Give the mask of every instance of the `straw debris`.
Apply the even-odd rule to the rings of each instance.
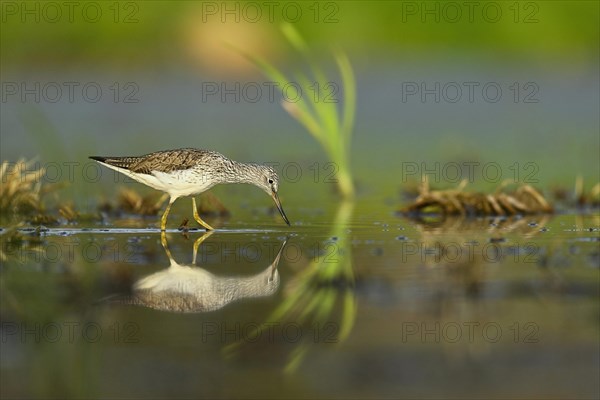
[[[226,217],[230,215],[229,211],[217,197],[213,194],[209,192],[204,192],[200,197],[200,201],[197,208],[198,213],[202,216],[211,216]]]
[[[144,196],[133,190],[128,188],[121,188],[118,200],[118,210],[129,214],[148,215],[157,215],[168,198],[168,195],[164,195],[157,200],[156,199],[156,194],[154,193]]]
[[[5,214],[24,214],[41,211],[42,206],[41,204],[42,186],[41,179],[45,172],[44,168],[36,168],[34,159],[27,161],[23,158],[15,163],[13,162],[3,161],[0,167],[0,177],[1,181],[0,190],[0,213]]]
[[[421,214],[428,213],[435,214],[469,216],[501,216],[543,214],[553,213],[553,208],[547,200],[532,186],[525,184],[518,187],[515,191],[508,193],[504,191],[507,183],[501,184],[495,192],[491,194],[464,191],[467,181],[463,180],[456,188],[444,190],[431,190],[427,179],[424,179],[423,183],[419,189],[419,194],[413,203],[400,211],[406,214]]]

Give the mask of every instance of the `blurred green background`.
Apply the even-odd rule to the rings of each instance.
[[[255,46],[255,50],[269,51],[281,58],[285,57],[277,25],[283,21],[292,22],[304,35],[311,45],[327,49],[333,44],[348,50],[356,59],[367,60],[374,55],[401,61],[418,54],[422,57],[432,58],[446,53],[502,61],[518,60],[575,65],[598,61],[599,34],[598,27],[598,3],[594,1],[474,2],[470,7],[461,2],[409,1],[351,1],[343,2],[279,1],[270,6],[265,2],[174,2],[160,1],[108,3],[86,8],[84,2],[76,2],[71,15],[64,4],[59,9],[60,17],[56,17],[56,7],[37,2],[41,16],[24,14],[23,10],[36,10],[35,2],[16,2],[4,1],[2,23],[2,66],[4,70],[49,68],[74,69],[87,67],[152,69],[171,62],[189,63],[201,44],[217,45],[220,40],[230,40]]]
[[[230,44],[268,60],[286,72],[306,71],[306,62],[293,51],[280,32],[280,23],[289,22],[306,38],[318,64],[333,72],[333,49],[346,51],[356,73],[358,100],[351,160],[359,192],[393,197],[410,179],[403,174],[404,163],[427,164],[455,162],[498,163],[505,179],[515,177],[515,164],[519,181],[532,170],[523,167],[535,163],[535,180],[528,182],[544,187],[571,186],[579,174],[588,188],[600,179],[597,150],[600,146],[598,58],[599,38],[599,4],[594,1],[456,2],[413,1],[281,2],[77,2],[70,8],[62,3],[2,2],[1,64],[3,85],[79,82],[73,103],[64,94],[56,103],[8,94],[2,104],[2,160],[38,156],[43,162],[67,160],[84,163],[88,154],[116,155],[137,154],[173,147],[204,147],[218,150],[231,157],[247,161],[300,162],[305,183],[288,190],[300,199],[314,175],[309,169],[317,161],[322,168],[327,159],[313,139],[279,106],[281,95],[269,101],[264,91],[258,102],[218,95],[206,96],[204,84],[242,85],[267,81],[257,68],[231,48]],[[429,87],[457,83],[464,91],[458,102],[417,95],[406,97],[405,84]],[[96,82],[105,90],[100,102],[83,101],[79,87],[89,82]],[[482,97],[481,88],[490,81],[503,89],[501,100],[493,103]],[[468,101],[465,82],[477,82],[474,101]],[[474,179],[470,184],[489,189],[500,183]],[[441,176],[434,181],[440,186],[456,184]],[[120,91],[118,101],[113,101],[115,83]],[[76,191],[87,194],[100,185]],[[136,103],[122,101],[130,94]]]

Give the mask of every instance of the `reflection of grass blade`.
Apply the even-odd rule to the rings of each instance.
[[[338,251],[336,257],[332,262],[331,258],[317,257],[288,284],[288,289],[293,288],[279,305],[266,319],[269,323],[279,323],[292,320],[297,324],[323,327],[339,321],[338,330],[338,343],[347,339],[354,325],[356,314],[356,307],[353,290],[354,278],[351,259],[349,238],[346,227],[353,210],[353,203],[344,202],[340,207],[335,218],[331,235],[338,238],[336,244]],[[285,372],[292,372],[298,367],[311,346],[306,341],[299,344],[292,352],[285,368]],[[241,346],[243,342],[239,341],[226,346],[224,351],[230,354],[232,350]],[[250,333],[249,336],[255,335],[259,330],[267,328],[265,323]]]
[[[356,304],[355,300],[354,295],[351,291],[347,290],[344,295],[343,308],[343,312],[341,320],[340,330],[339,337],[339,342],[343,342],[347,338],[351,331],[353,326],[356,315]]]
[[[315,315],[315,320],[320,321],[326,321],[332,311],[336,301],[338,293],[337,289],[329,287],[326,287],[319,290],[323,293],[323,298],[319,306],[316,310]]]
[[[304,358],[307,352],[309,347],[305,344],[301,344],[301,345],[293,349],[288,362],[284,370],[285,373],[291,373],[295,371],[299,366],[301,362]]]
[[[283,302],[281,304],[275,311],[271,314],[270,319],[276,321],[283,319],[284,316],[292,312],[294,305],[298,303],[304,292],[303,290],[297,290]]]
[[[302,309],[301,313],[298,318],[298,323],[303,323],[312,315],[314,310],[320,306],[325,295],[325,291],[319,291],[312,296],[309,300],[308,304]]]

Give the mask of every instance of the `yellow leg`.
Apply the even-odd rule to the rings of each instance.
[[[177,198],[171,198],[165,210],[161,219],[161,231],[165,231],[166,229],[166,224],[168,215],[170,211],[171,206],[176,199]]]
[[[193,213],[194,219],[202,226],[208,230],[215,230],[209,224],[202,220],[198,213],[195,198],[193,197],[192,196]]]
[[[207,231],[194,242],[193,249],[193,259],[192,263],[195,265],[196,264],[197,252],[199,247],[208,237],[214,233],[214,231]]]

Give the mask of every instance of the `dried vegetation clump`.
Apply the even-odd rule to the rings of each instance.
[[[61,202],[54,198],[59,203],[49,208],[46,195],[63,186],[62,184],[50,184],[42,182],[46,171],[37,165],[35,160],[26,160],[22,158],[15,162],[3,161],[0,165],[0,215],[2,223],[8,226],[17,226],[26,222],[35,225],[54,225],[60,223],[61,219],[71,223],[83,219],[96,219],[97,215],[81,215],[75,208],[72,202]]]
[[[157,201],[157,194],[153,193],[143,196],[131,189],[127,188],[121,188],[118,198],[118,203],[117,208],[119,212],[141,215],[157,215],[168,198],[168,195],[163,195]]]
[[[431,213],[435,214],[469,216],[501,216],[543,214],[553,213],[553,206],[535,189],[529,185],[521,185],[515,190],[511,192],[505,192],[506,185],[502,183],[494,193],[489,194],[477,192],[465,192],[467,181],[463,180],[457,188],[444,190],[431,190],[428,181],[425,179],[419,190],[418,196],[413,203],[401,210],[404,214],[414,215]]]
[[[575,181],[574,190],[569,190],[565,188],[554,188],[552,191],[553,197],[564,206],[568,208],[577,208],[581,209],[590,208],[596,208],[600,207],[600,183],[596,183],[587,193],[584,189],[584,182],[582,177],[578,176]]]
[[[21,159],[15,163],[4,160],[0,166],[0,213],[5,214],[24,214],[41,211],[42,206],[41,201],[41,197],[43,193],[41,179],[46,171],[42,168],[36,168],[34,160],[26,161],[25,159]]]
[[[197,208],[198,212],[201,216],[205,216],[226,217],[230,215],[229,211],[217,197],[213,194],[209,192],[204,192],[200,197],[200,201]]]

